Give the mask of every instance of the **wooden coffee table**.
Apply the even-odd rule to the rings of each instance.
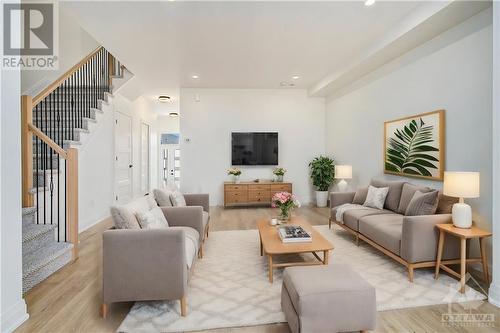
[[[273,283],[273,269],[276,267],[281,267],[328,264],[329,251],[334,249],[334,245],[327,240],[304,219],[299,217],[294,217],[285,225],[299,225],[306,231],[312,235],[312,242],[296,243],[283,243],[280,238],[277,230],[278,226],[271,226],[269,218],[264,218],[257,221],[257,226],[259,231],[261,256],[268,255],[269,275],[269,281]],[[279,263],[273,263],[273,256],[287,254],[299,254],[302,253],[312,253],[317,260],[312,261]],[[322,260],[316,252],[323,252],[323,258]]]

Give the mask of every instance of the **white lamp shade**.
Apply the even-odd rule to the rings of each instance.
[[[445,172],[444,177],[443,194],[449,196],[461,198],[476,198],[480,196],[480,176],[479,172]]]
[[[335,168],[335,178],[340,179],[351,179],[352,177],[352,166],[350,165],[336,165]]]

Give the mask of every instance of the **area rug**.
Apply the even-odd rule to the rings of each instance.
[[[189,286],[187,298],[188,302],[188,317],[181,317],[179,301],[136,302],[118,329],[119,332],[179,332],[219,328],[249,326],[285,322],[284,315],[281,311],[280,300],[282,277],[282,269],[274,269],[274,284],[268,283],[268,270],[266,257],[260,257],[258,230],[253,230],[211,232],[204,249],[204,258],[196,262]],[[316,226],[317,230],[333,243],[335,247],[330,258],[330,263],[343,263],[348,264],[376,288],[377,306],[378,311],[456,302],[480,301],[487,297],[468,286],[465,295],[457,294],[458,284],[456,280],[442,273],[438,281],[434,279],[432,270],[415,270],[414,282],[410,283],[407,278],[407,272],[405,268],[363,242],[356,246],[351,235],[336,226],[330,231],[327,226]],[[312,255],[302,255],[303,260],[312,260]],[[277,262],[296,258],[277,258]]]

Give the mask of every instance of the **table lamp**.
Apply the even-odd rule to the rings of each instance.
[[[352,177],[352,166],[350,165],[336,165],[335,168],[335,177],[336,179],[340,179],[340,181],[338,184],[338,188],[340,192],[345,192],[347,188],[347,181],[344,179],[351,179]]]
[[[443,194],[445,195],[459,198],[459,203],[454,203],[452,210],[452,218],[454,226],[460,228],[470,228],[472,225],[472,218],[471,207],[467,204],[464,203],[464,198],[476,198],[480,196],[480,174],[477,172],[445,172],[444,177]]]

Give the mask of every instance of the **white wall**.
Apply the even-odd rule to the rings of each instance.
[[[0,71],[0,195],[0,301],[0,332],[11,332],[24,321],[28,318],[25,301],[22,297],[22,228],[21,205],[21,152],[20,139],[21,135],[20,108],[20,72],[16,70]]]
[[[158,126],[158,130],[159,134],[166,133],[179,133],[180,129],[180,121],[179,117],[172,117],[168,116],[162,115],[158,117],[157,122]]]
[[[79,150],[79,226],[82,231],[110,216],[109,211],[110,206],[115,204],[114,174],[115,138],[115,112],[121,112],[128,115],[132,118],[132,135],[133,173],[133,197],[143,196],[140,189],[140,148],[141,122],[149,124],[151,137],[150,146],[150,178],[151,188],[157,187],[158,181],[158,151],[156,121],[156,114],[150,110],[149,104],[142,98],[132,102],[117,93],[113,99],[111,107],[105,111],[104,116],[99,119],[98,126],[92,131],[90,137]]]
[[[88,34],[78,23],[75,18],[65,7],[64,2],[59,2],[59,52],[58,56],[59,66],[58,70],[22,70],[22,78],[21,91],[25,94],[34,96],[42,90],[69,69],[98,47],[99,43]]]
[[[492,251],[493,255],[492,262],[493,269],[492,274],[492,282],[489,289],[489,302],[500,308],[500,177],[498,172],[493,172],[493,204],[492,229],[493,235],[492,239],[493,247]],[[494,47],[493,56],[493,91],[496,92],[500,91],[500,2],[493,2],[493,43]],[[493,96],[493,149],[492,153],[493,157],[493,170],[500,170],[500,94],[496,93]]]
[[[492,159],[491,154],[492,88],[492,42],[491,11],[487,10],[406,55],[383,68],[379,70],[379,77],[339,97],[331,97],[327,103],[327,133],[326,148],[328,153],[332,155],[341,163],[353,165],[353,175],[352,186],[368,184],[372,177],[383,177],[383,125],[384,121],[439,109],[446,109],[446,170],[479,171],[481,175],[481,198],[466,200],[473,206],[474,218],[478,225],[491,230]],[[441,188],[443,183],[434,181],[425,181],[409,178],[410,182]],[[403,179],[395,176],[386,178]]]
[[[277,90],[217,89],[182,89],[180,100],[181,164],[181,187],[184,192],[209,193],[212,205],[223,205],[223,182],[229,179],[225,171],[231,166],[231,131],[279,131],[279,164],[288,170],[284,180],[293,182],[293,191],[303,203],[311,202],[312,187],[310,186],[308,163],[316,156],[324,153],[324,122],[325,104],[323,98],[308,98],[305,90]],[[242,180],[271,179],[273,167],[259,167],[243,167]],[[200,99],[199,103],[195,101],[196,93]]]

